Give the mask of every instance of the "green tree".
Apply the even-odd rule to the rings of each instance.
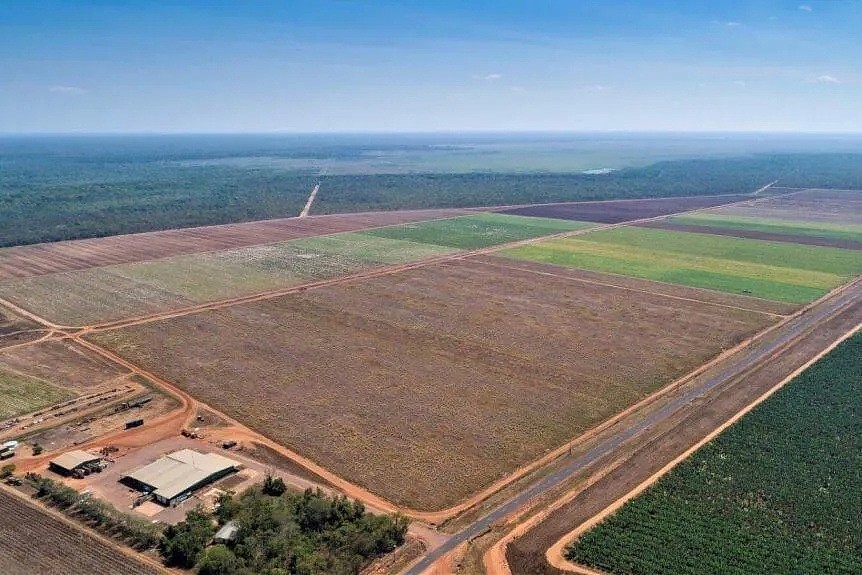
[[[239,572],[240,566],[240,562],[231,550],[223,545],[216,545],[207,549],[203,554],[198,564],[198,575],[233,575]]]
[[[211,517],[198,508],[188,513],[185,520],[173,526],[166,527],[159,549],[167,564],[171,566],[190,568],[196,564],[201,554],[215,533],[215,527]]]
[[[0,479],[5,479],[11,476],[14,472],[16,468],[14,464],[7,464],[0,468]]]
[[[267,475],[264,481],[263,487],[263,491],[266,495],[275,496],[281,496],[287,489],[285,482],[281,477],[274,477],[271,475]]]

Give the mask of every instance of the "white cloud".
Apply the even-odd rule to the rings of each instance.
[[[511,86],[510,89],[513,92],[517,92],[522,93],[520,92],[525,92],[526,90],[523,86],[519,86],[515,85],[516,86]]]
[[[500,79],[504,76],[498,73],[490,73],[485,75],[474,75],[473,78],[478,80],[491,81],[495,81]]]
[[[748,84],[745,81],[741,80],[737,80],[733,81],[733,84],[739,86],[744,87]]]
[[[737,21],[729,21],[725,23],[725,26],[730,27],[736,27],[741,26],[741,23]]]
[[[818,83],[841,84],[841,80],[831,75],[825,74],[817,77],[815,80]]]
[[[56,85],[49,88],[49,92],[61,94],[72,95],[76,96],[79,95],[83,95],[87,93],[87,90],[79,87],[71,86],[60,85]]]
[[[805,4],[803,4],[798,6],[798,10],[808,12],[812,12],[813,8],[809,5]]]
[[[608,86],[603,85],[599,84],[593,84],[587,85],[582,87],[581,90],[585,92],[602,92],[608,89]]]

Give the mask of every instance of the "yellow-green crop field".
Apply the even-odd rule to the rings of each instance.
[[[802,304],[816,299],[862,271],[862,252],[851,250],[694,233],[631,227],[622,227],[585,234],[576,237],[555,239],[502,251],[500,255],[515,258],[598,271],[758,297],[766,299]]]

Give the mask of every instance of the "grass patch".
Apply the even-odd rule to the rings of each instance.
[[[676,216],[668,220],[674,223],[705,226],[712,226],[728,229],[748,230],[789,235],[799,235],[862,242],[862,226],[821,222],[790,221],[770,218],[725,215],[717,213],[699,213],[690,215]]]
[[[56,404],[72,398],[74,394],[55,387],[41,380],[16,374],[5,370],[0,370],[0,419],[5,419],[37,410],[41,408]]]
[[[813,300],[862,271],[862,254],[856,251],[709,235],[638,228],[618,228],[572,238],[556,239],[503,251],[500,255],[515,258],[606,272],[734,293],[793,303],[805,303]]]
[[[594,225],[584,222],[490,213],[482,213],[447,219],[413,223],[370,230],[361,234],[371,236],[416,242],[461,249],[477,249],[505,243],[568,231],[585,229]]]
[[[438,245],[415,241],[410,238],[389,237],[370,232],[348,232],[326,236],[312,237],[294,241],[293,246],[321,254],[333,255],[369,264],[401,264],[435,256],[453,253],[457,250]],[[383,230],[391,228],[380,228]]]

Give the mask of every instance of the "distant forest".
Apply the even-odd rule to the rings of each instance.
[[[0,246],[5,246],[298,215],[318,174],[309,170],[286,170],[269,167],[198,163],[190,164],[138,155],[111,155],[68,158],[35,153],[18,156],[0,155]],[[782,154],[724,158],[667,161],[596,175],[580,173],[432,173],[325,175],[312,214],[436,207],[461,207],[567,201],[735,193],[752,191],[777,178],[781,186],[804,187],[808,186],[862,189],[862,154]]]

